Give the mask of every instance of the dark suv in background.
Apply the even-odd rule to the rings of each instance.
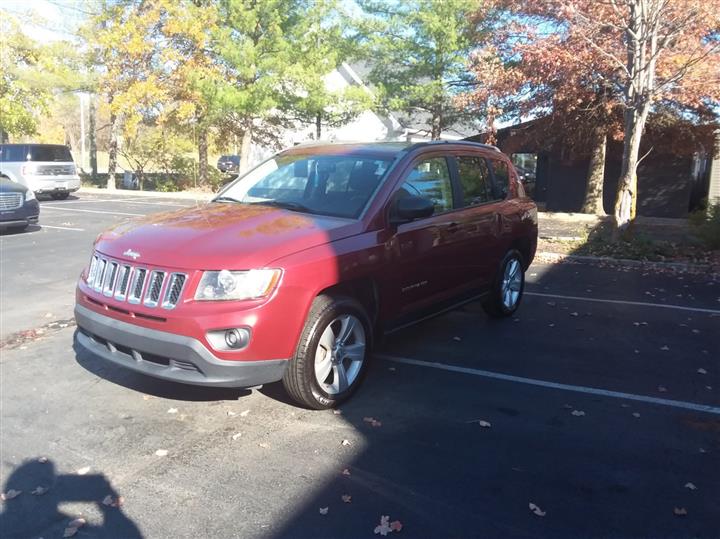
[[[230,174],[237,174],[239,171],[240,157],[237,155],[224,155],[219,158],[217,166],[218,170],[223,173]]]

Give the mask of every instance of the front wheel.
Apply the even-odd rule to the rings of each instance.
[[[299,404],[315,409],[325,409],[334,407],[350,397],[360,384],[365,375],[372,337],[368,318],[362,306],[353,299],[345,297],[319,296],[313,303],[300,339],[296,353],[286,369],[283,379],[283,385],[290,396]]]
[[[506,255],[501,263],[489,297],[483,303],[483,308],[490,317],[500,318],[510,316],[516,311],[520,304],[524,290],[525,276],[522,255],[516,250],[511,250]]]

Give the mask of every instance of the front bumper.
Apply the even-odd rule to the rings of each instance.
[[[85,349],[113,363],[157,378],[194,385],[221,387],[252,387],[281,380],[288,360],[282,359],[255,361],[233,361],[219,359],[199,341],[193,338],[134,325],[97,313],[81,305],[75,305],[75,317],[78,328],[76,335],[77,342]]]
[[[0,229],[3,229],[15,227],[24,227],[30,224],[37,224],[39,217],[39,205],[37,200],[29,200],[31,201],[26,201],[22,207],[12,210],[8,210],[0,212]]]

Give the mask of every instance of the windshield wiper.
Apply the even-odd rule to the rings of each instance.
[[[226,196],[219,196],[213,199],[212,198],[212,202],[228,202],[241,203],[242,201],[232,197]]]
[[[291,201],[267,200],[269,201],[264,201],[254,202],[251,204],[266,205],[286,209],[293,211],[302,212],[312,214],[318,213],[316,211],[300,203]]]

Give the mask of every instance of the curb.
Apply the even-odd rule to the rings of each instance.
[[[575,255],[547,252],[538,252],[535,257],[537,261],[549,263],[558,263],[601,264],[629,268],[680,273],[701,274],[711,276],[716,279],[720,279],[720,268],[714,266],[709,264],[698,264],[682,262],[660,262],[613,258],[609,257],[600,257],[580,255]]]
[[[207,201],[214,197],[216,193],[202,192],[199,191],[195,192],[190,191],[167,192],[147,191],[123,189],[108,190],[108,189],[82,186],[77,193],[110,196],[134,196],[152,198],[164,198],[192,200]]]

